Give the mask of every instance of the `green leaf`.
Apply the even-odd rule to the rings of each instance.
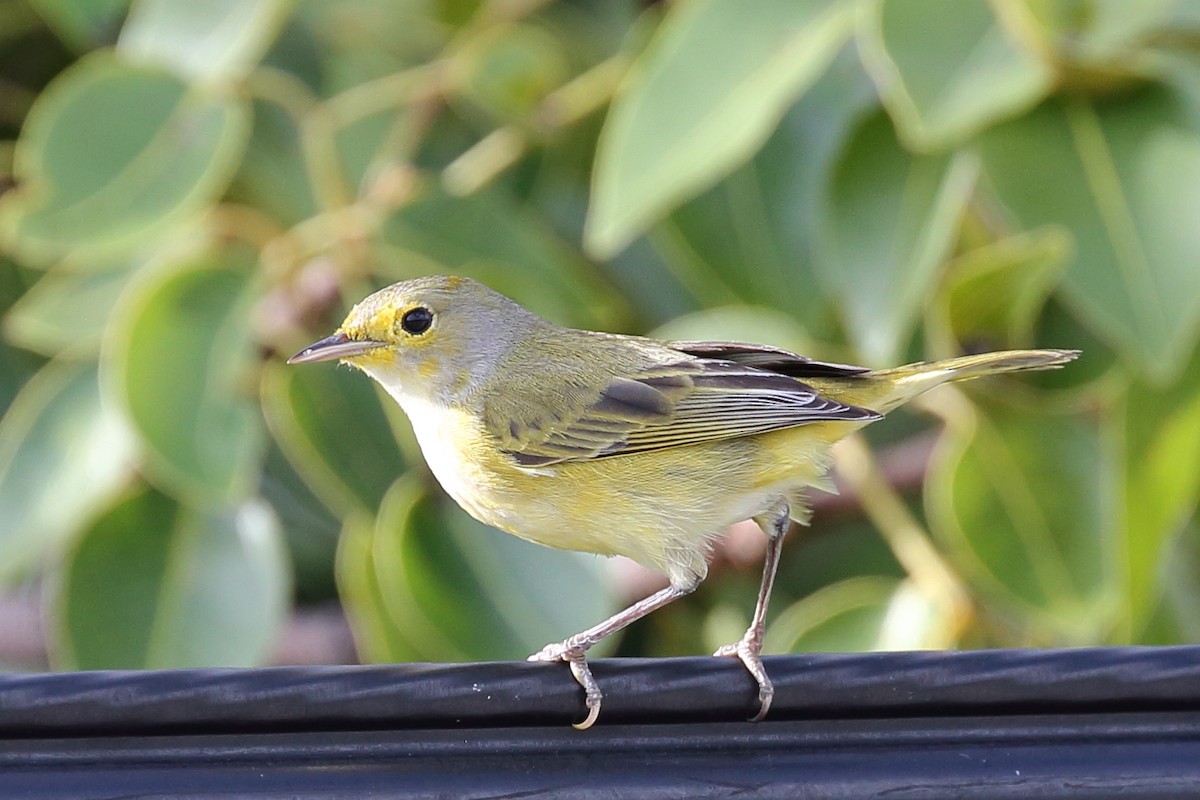
[[[7,338],[19,346],[50,356],[69,349],[74,354],[98,350],[113,308],[129,281],[131,270],[116,268],[83,272],[66,270],[51,270],[16,303],[4,319],[4,331]]]
[[[1171,26],[1185,27],[1190,18],[1195,19],[1196,11],[1191,0],[1139,0],[1133,3],[1126,0],[1058,0],[1054,2],[1039,2],[1025,3],[1030,13],[1059,39],[1058,48],[1063,58],[1076,63],[1131,60],[1155,31],[1170,30]]]
[[[59,38],[76,52],[83,53],[112,43],[124,17],[130,0],[30,0],[30,4]]]
[[[450,26],[457,28],[466,25],[474,16],[482,4],[483,0],[436,0],[431,6],[435,9],[438,20]]]
[[[283,529],[294,577],[296,600],[301,603],[333,601],[337,595],[333,568],[342,522],[310,490],[278,447],[269,447],[260,478],[261,497],[270,504]]]
[[[121,503],[95,524],[75,545],[50,589],[53,609],[56,666],[69,669],[168,668],[260,665],[266,660],[289,607],[290,588],[285,551],[277,522],[266,503],[253,499],[227,511],[202,513],[184,509],[162,495],[147,490]]]
[[[530,24],[492,25],[467,39],[465,45],[454,54],[455,89],[464,97],[496,120],[521,123],[531,120],[538,106],[549,92],[558,87],[567,77],[567,64],[562,41],[539,27]]]
[[[426,495],[421,483],[409,476],[397,482],[381,506],[371,546],[373,576],[363,575],[361,551],[356,556],[361,567],[351,576],[344,570],[339,575],[368,584],[357,592],[360,598],[376,597],[385,604],[385,611],[373,610],[368,618],[386,621],[387,641],[409,642],[427,660],[517,659],[600,621],[615,609],[598,558],[581,554],[552,551],[485,527],[444,498]],[[366,652],[390,649],[376,644]],[[360,634],[373,628],[359,626]],[[379,589],[371,591],[371,580]]]
[[[23,350],[0,343],[0,415],[7,410],[19,392],[43,364],[42,359],[37,358]]]
[[[31,110],[15,154],[14,169],[21,189],[9,193],[0,209],[0,231],[27,260],[45,262],[79,248],[131,248],[171,224],[198,213],[224,191],[240,159],[250,128],[248,105],[226,94],[216,95],[190,87],[180,79],[158,68],[125,64],[104,52],[81,59],[48,86]]]
[[[859,652],[877,650],[889,600],[900,582],[895,579],[878,577],[856,577],[823,587],[781,611],[768,628],[765,650],[775,653],[828,652]]]
[[[393,167],[397,158],[409,158],[408,152],[398,155],[399,140],[404,139],[408,117],[405,110],[388,107],[374,113],[347,121],[337,128],[333,143],[336,149],[338,171],[335,175],[333,152],[327,160],[328,165],[316,168],[326,170],[328,174],[312,173],[311,156],[306,156],[305,167],[313,181],[313,190],[319,194],[318,200],[328,204],[334,192],[335,178],[344,188],[337,193],[343,193],[356,187],[367,193],[372,185],[387,170]],[[311,148],[312,133],[308,133],[309,142],[301,142],[303,146]]]
[[[151,636],[163,579],[169,558],[170,532],[179,513],[178,506],[166,497],[147,490],[109,510],[76,544],[47,588],[52,616],[48,630],[51,658],[56,667],[72,670],[91,665],[112,668],[143,668],[147,665]]]
[[[375,583],[384,606],[379,616],[394,631],[390,637],[411,643],[424,660],[439,661],[469,660],[481,650],[471,638],[475,620],[483,624],[483,618],[471,616],[479,611],[479,589],[462,570],[462,557],[452,541],[448,540],[443,522],[428,512],[427,485],[413,474],[396,481],[379,509],[370,549]],[[413,541],[423,531],[427,533],[429,546],[438,548],[435,558],[429,558],[427,550],[416,551],[427,542],[425,536]],[[494,632],[495,616],[487,618],[487,629]],[[418,511],[424,509],[427,513],[418,518]],[[458,631],[447,631],[452,624]]]
[[[1081,359],[1071,363],[1069,368],[1032,373],[1027,378],[1030,382],[1047,389],[1082,389],[1087,393],[1089,387],[1100,387],[1107,381],[1113,381],[1117,390],[1128,384],[1129,376],[1116,353],[1097,337],[1092,329],[1083,325],[1059,297],[1061,292],[1050,297],[1038,319],[1033,342],[1064,349],[1075,349],[1084,354]]]
[[[371,380],[360,373],[336,369],[331,365],[288,366],[277,361],[263,365],[262,405],[269,427],[293,466],[324,502],[344,516],[354,511],[373,513],[396,478],[408,469],[380,402],[392,403],[390,397],[382,401]]]
[[[359,512],[347,517],[339,540],[336,561],[336,574],[339,597],[352,630],[359,659],[366,663],[390,663],[418,661],[422,658],[420,650],[412,644],[390,617],[388,599],[384,596],[377,574],[373,546],[376,535],[376,521],[371,515]]]
[[[319,210],[310,185],[298,121],[279,105],[260,99],[253,106],[254,122],[253,131],[234,184],[234,191],[240,199],[269,214],[282,224],[289,226],[295,225],[317,214]]]
[[[803,327],[791,316],[774,309],[743,305],[707,309],[678,317],[648,334],[659,339],[700,341],[707,340],[743,341],[771,345],[804,354],[812,354],[813,346]]]
[[[1049,93],[1055,78],[1050,66],[1015,38],[1013,32],[1000,23],[989,0],[880,0],[861,4],[858,41],[865,65],[872,75],[904,141],[916,149],[935,152],[953,146],[997,120],[1029,108]]]
[[[816,234],[817,268],[828,292],[839,299],[848,334],[864,361],[876,365],[893,364],[907,345],[912,329],[933,291],[941,265],[954,244],[961,217],[974,186],[978,170],[976,160],[962,153],[951,156],[912,156],[899,146],[887,116],[878,114],[866,120],[846,144],[826,189],[826,201]]]
[[[147,472],[174,493],[201,504],[233,502],[249,493],[256,476],[265,440],[260,415],[243,385],[255,357],[251,309],[255,296],[249,282],[256,265],[256,254],[245,248],[208,251],[183,264],[159,271],[130,293],[116,315],[120,322],[104,346],[113,366],[107,382],[125,408],[145,447]]]
[[[8,408],[19,391],[34,373],[44,365],[44,360],[22,349],[13,346],[7,341],[0,340],[0,415]],[[0,314],[9,314],[13,307],[29,289],[31,277],[28,272],[20,268],[13,260],[0,256]]]
[[[983,344],[992,347],[1026,348],[1034,345],[1034,332],[1041,310],[1061,279],[1071,255],[1072,236],[1059,226],[1008,237],[968,252],[950,262],[931,311],[929,328],[942,335],[944,349],[975,351]]]
[[[493,189],[458,199],[434,192],[400,210],[386,221],[380,260],[387,265],[388,278],[400,279],[448,271],[478,279],[541,315],[561,323],[590,327],[608,327],[619,315],[619,299],[609,287],[597,279],[595,270],[537,219],[500,189]]]
[[[22,390],[0,423],[0,520],[0,586],[14,582],[73,535],[130,480],[134,465],[135,439],[123,420],[102,402],[95,363],[63,360],[46,365]]]
[[[1168,546],[1170,555],[1162,565],[1163,597],[1154,615],[1138,632],[1135,639],[1139,644],[1156,645],[1168,645],[1196,641],[1200,636],[1200,524],[1200,520],[1195,520],[1185,526]]]
[[[1093,106],[1084,100],[1054,101],[1023,118],[993,129],[979,141],[986,175],[999,198],[1018,223],[1027,229],[1056,223],[1067,227],[1075,237],[1075,256],[1064,283],[1066,298],[1096,334],[1118,349],[1133,371],[1163,384],[1178,375],[1200,329],[1200,271],[1194,268],[1195,253],[1200,249],[1200,227],[1195,225],[1194,210],[1200,201],[1200,135],[1188,106],[1167,89],[1158,87]]]
[[[926,500],[931,527],[948,546],[963,572],[983,594],[1024,617],[1031,639],[1024,644],[1079,644],[1095,641],[1111,622],[1116,598],[1116,578],[1110,550],[1111,510],[1110,464],[1095,428],[1077,414],[1022,408],[993,407],[986,413],[961,405],[962,416],[948,430],[935,452],[926,483]]]
[[[290,0],[156,0],[135,0],[117,45],[117,52],[130,60],[169,67],[187,79],[195,81],[216,81],[240,78],[260,60],[281,28],[291,8]]]
[[[1143,381],[1134,382],[1112,420],[1113,433],[1119,443],[1122,469],[1119,514],[1119,562],[1124,570],[1124,590],[1127,618],[1120,635],[1125,640],[1137,640],[1162,597],[1173,545],[1195,514],[1200,497],[1200,400],[1200,348],[1186,372],[1175,385],[1163,389]]]
[[[945,646],[944,642],[936,639],[938,619],[928,599],[920,595],[910,581],[880,576],[858,576],[824,586],[783,610],[769,626],[766,638],[766,651],[780,653],[823,652],[858,652],[884,650],[909,650]]]
[[[601,258],[615,254],[680,202],[709,186],[760,149],[791,104],[818,78],[850,35],[855,4],[833,0],[763,0],[749,4],[733,0],[695,0],[673,6],[649,46],[637,61],[615,100],[598,146],[585,244],[590,253]]]
[[[684,203],[650,233],[652,243],[687,285],[692,294],[706,304],[727,304],[732,293],[746,302],[776,307],[801,320],[813,334],[832,339],[830,300],[814,288],[817,283],[813,270],[813,230],[823,201],[822,189],[841,147],[864,114],[878,106],[876,94],[851,47],[847,47],[783,119],[777,129],[755,157],[711,189]]]

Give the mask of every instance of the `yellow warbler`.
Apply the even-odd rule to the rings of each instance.
[[[760,658],[767,605],[784,535],[792,520],[806,522],[805,488],[824,485],[830,445],[940,383],[1004,372],[1052,367],[1075,359],[1077,351],[1032,350],[989,353],[877,371],[817,361],[769,346],[724,342],[675,342],[565,328],[545,320],[483,285],[461,277],[429,277],[397,283],[373,294],[354,307],[337,332],[291,357],[290,364],[338,359],[362,370],[381,384],[407,412],[428,465],[445,490],[474,517],[501,530],[550,547],[627,557],[666,574],[669,586],[588,629],[545,648],[530,659],[567,662],[586,694],[589,727],[599,712],[602,694],[587,665],[586,651],[602,639],[696,588],[705,576],[711,541],[727,525],[753,518],[769,537],[764,572],[752,623],[741,640],[715,653],[739,657],[759,685],[759,720],[767,714],[774,691]]]

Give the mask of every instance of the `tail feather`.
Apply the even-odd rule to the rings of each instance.
[[[946,372],[954,381],[1013,371],[1036,370],[1056,368],[1075,359],[1080,353],[1076,350],[1048,350],[1023,350],[1003,351],[964,356],[933,362],[921,362],[873,372],[876,376],[904,380],[912,378],[929,377],[938,372]]]
[[[892,383],[892,391],[883,400],[883,407],[875,409],[882,413],[926,391],[946,382],[953,382],[1009,372],[1040,370],[1058,368],[1079,356],[1079,351],[1046,349],[1003,351],[964,356],[933,362],[920,362],[871,373]]]
[[[933,362],[919,362],[898,367],[870,372],[860,378],[857,387],[853,378],[843,380],[830,396],[884,413],[941,384],[1002,373],[1050,369],[1059,367],[1077,358],[1080,351],[1070,350],[1044,349],[1003,351],[964,356]]]

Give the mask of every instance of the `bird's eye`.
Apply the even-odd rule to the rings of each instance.
[[[418,306],[404,313],[400,321],[401,328],[409,334],[418,335],[423,333],[429,329],[433,321],[433,313],[427,308]]]

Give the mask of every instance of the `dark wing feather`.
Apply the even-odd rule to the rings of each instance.
[[[575,413],[553,425],[524,428],[493,426],[493,430],[507,430],[511,435],[502,439],[502,447],[523,467],[540,467],[565,461],[576,461],[622,455],[758,434],[823,420],[870,421],[881,416],[874,411],[833,401],[793,377],[726,360],[693,359],[646,368],[627,377],[615,377]]]
[[[711,341],[677,341],[668,343],[672,348],[700,358],[731,361],[740,364],[797,378],[814,377],[849,377],[865,374],[869,368],[818,361],[780,348],[746,343]]]

